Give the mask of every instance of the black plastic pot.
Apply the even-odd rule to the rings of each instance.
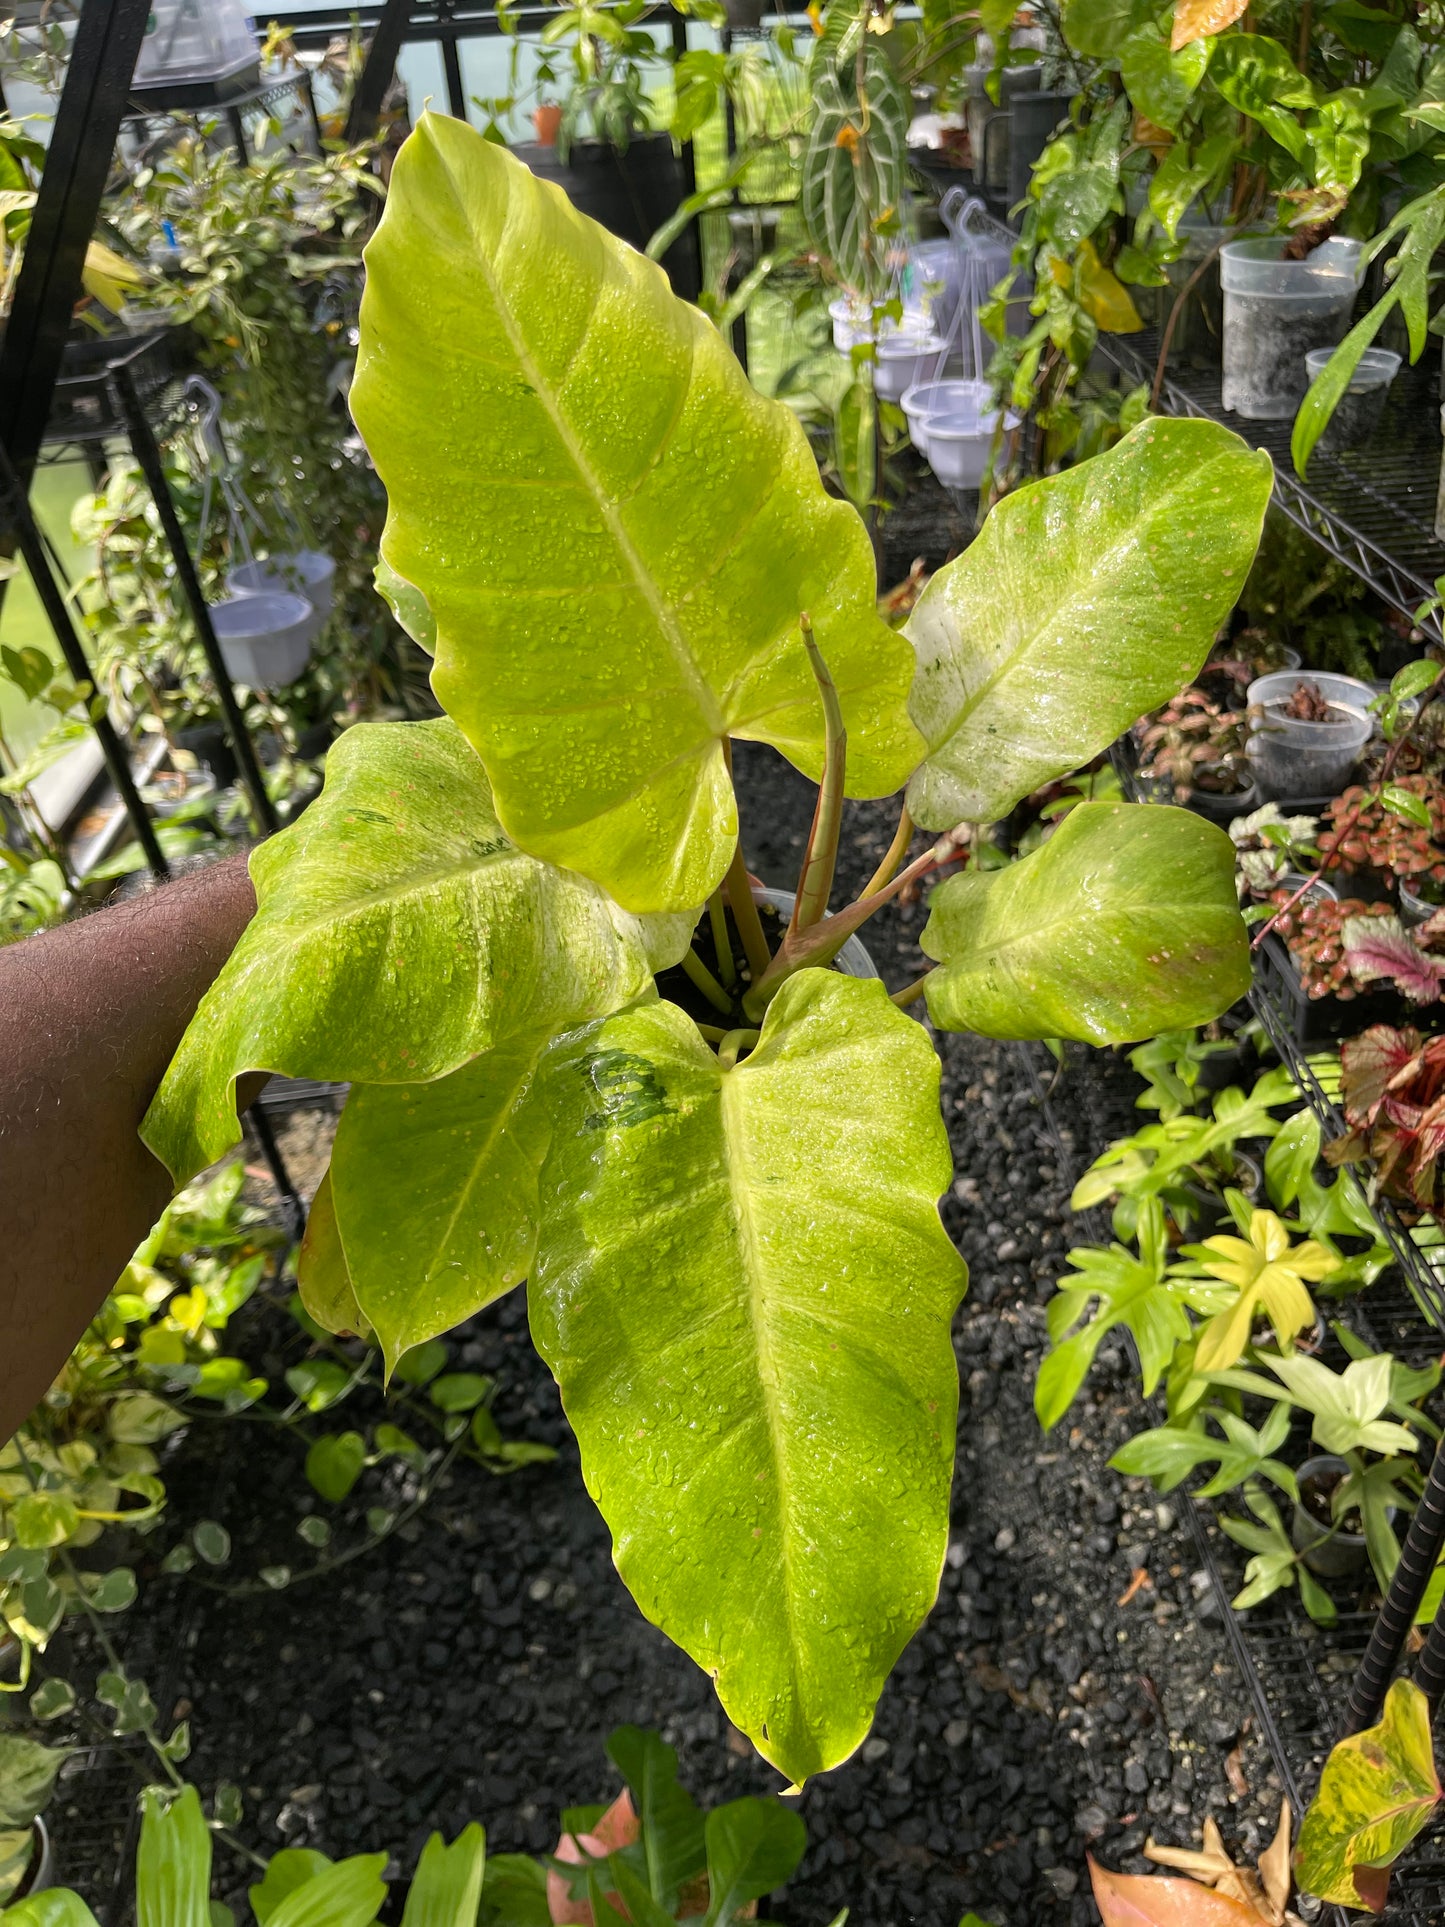
[[[1258,808],[1261,801],[1257,785],[1251,782],[1245,789],[1231,793],[1205,791],[1197,788],[1191,791],[1188,800],[1188,807],[1213,823],[1224,825]]]
[[[1346,1577],[1363,1569],[1367,1559],[1367,1546],[1363,1535],[1323,1525],[1301,1501],[1294,1509],[1291,1525],[1291,1540],[1310,1570],[1324,1578]],[[1330,1481],[1331,1489],[1350,1471],[1346,1461],[1338,1456],[1326,1454],[1310,1458],[1297,1469],[1297,1481],[1302,1491],[1306,1483]]]
[[[667,134],[636,135],[621,154],[608,143],[597,141],[574,142],[564,165],[556,148],[529,142],[515,144],[512,150],[538,177],[560,186],[576,208],[640,251],[645,249],[653,233],[674,214],[688,193],[683,170]],[[695,221],[667,252],[662,261],[677,295],[695,301],[702,286],[697,228]]]
[[[1011,207],[1027,197],[1034,164],[1041,156],[1059,122],[1067,118],[1073,96],[1067,92],[1022,91],[1013,97],[1010,110],[1008,173],[1008,200]]]
[[[179,748],[195,756],[198,762],[210,770],[220,788],[230,787],[237,781],[238,768],[235,756],[225,729],[220,723],[202,723],[189,726],[176,732],[175,740]]]

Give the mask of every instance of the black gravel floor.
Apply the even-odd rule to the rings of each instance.
[[[1207,1813],[1246,1851],[1272,1833],[1279,1797],[1186,1522],[1147,1488],[1107,1470],[1108,1454],[1144,1421],[1123,1349],[1106,1350],[1077,1409],[1047,1438],[1032,1415],[1032,1381],[1045,1341],[1043,1308],[1070,1242],[1070,1171],[1039,1107],[1037,1081],[1019,1046],[945,1037],[943,1095],[957,1172],[942,1213],[973,1274],[955,1329],[963,1388],[951,1542],[939,1603],[888,1682],[873,1733],[853,1762],[804,1789],[809,1855],[772,1915],[787,1927],[824,1927],[846,1904],[854,1927],[950,1927],[970,1908],[998,1927],[1095,1923],[1084,1850],[1128,1866],[1147,1834],[1193,1845]],[[247,1798],[242,1834],[266,1852],[285,1842],[338,1853],[388,1847],[407,1873],[428,1830],[483,1819],[493,1851],[550,1849],[559,1807],[611,1795],[616,1785],[601,1743],[619,1722],[658,1726],[679,1749],[684,1780],[703,1801],[781,1786],[723,1717],[706,1679],[638,1613],[611,1568],[607,1532],[585,1493],[554,1387],[530,1347],[520,1292],[471,1323],[454,1343],[455,1365],[496,1374],[502,1431],[557,1445],[558,1462],[499,1479],[464,1464],[424,1511],[368,1559],[287,1592],[236,1598],[157,1578],[143,1602],[174,1654],[167,1694],[191,1720],[196,1750],[186,1770],[205,1789],[233,1780]],[[193,1436],[176,1471],[172,1536],[218,1477],[240,1577],[295,1549],[297,1516],[312,1506],[291,1441],[264,1428],[228,1426]],[[767,883],[792,884],[813,790],[769,751],[741,745],[737,760],[749,859]],[[1106,1116],[1129,1119],[1130,1073],[1113,1058],[1073,1052],[1051,1098],[1082,1162],[1097,1149]],[[890,840],[895,805],[850,805],[839,890],[858,886]],[[867,941],[891,986],[917,975],[922,905],[877,918]],[[315,1119],[297,1121],[298,1150],[316,1141]]]

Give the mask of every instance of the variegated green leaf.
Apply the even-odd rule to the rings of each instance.
[[[681,1010],[663,1002],[619,1014],[559,1050],[547,1074],[556,1127],[542,1181],[543,1221],[529,1299],[533,1336],[558,1378],[592,1493],[613,1531],[617,1566],[644,1611],[715,1677],[724,1708],[767,1757],[798,1782],[845,1759],[865,1736],[886,1674],[934,1599],[946,1543],[957,1385],[949,1325],[966,1277],[935,1210],[953,1167],[937,1108],[938,1062],[923,1031],[890,1005],[881,985],[808,968],[787,981],[770,1006],[752,1056],[725,1070]]]
[[[248,1070],[352,1082],[407,1083],[439,1077],[498,1044],[538,1046],[561,1031],[618,1008],[651,988],[651,973],[680,959],[694,922],[688,915],[639,919],[619,909],[594,883],[523,854],[499,828],[484,768],[454,724],[442,721],[356,725],[330,751],[324,792],[294,825],[260,846],[250,858],[258,912],[202,1002],[144,1122],[142,1136],[180,1183],[223,1154],[241,1136],[233,1099],[235,1079]]]
[[[704,901],[731,860],[737,821],[724,750],[729,735],[766,740],[815,777],[824,753],[824,718],[798,625],[805,611],[840,694],[848,730],[848,793],[880,796],[900,786],[922,751],[906,713],[908,651],[876,614],[874,556],[858,515],[826,494],[796,416],[752,390],[725,341],[699,311],[674,297],[661,270],[578,213],[559,190],[459,121],[427,114],[396,161],[383,220],[370,246],[353,411],[391,497],[384,558],[423,597],[437,624],[434,688],[488,766],[501,823],[520,848],[593,877],[632,910],[678,910]]]
[[[967,870],[941,886],[919,943],[941,966],[928,977],[928,1008],[936,1025],[1005,1038],[1063,1037],[1098,1044],[1132,1041],[1214,1019],[1247,992],[1250,981],[1248,938],[1236,901],[1233,847],[1226,833],[1185,809],[1100,802],[1076,805],[1039,850],[1000,871]]]
[[[1000,819],[1026,794],[1094,757],[1141,714],[1167,700],[1196,673],[1235,601],[1255,553],[1273,477],[1270,459],[1221,426],[1201,421],[1148,418],[1107,452],[1022,488],[996,505],[970,548],[931,579],[906,627],[919,657],[911,708],[930,753],[908,787],[908,803],[914,819],[929,830]]]
[[[1429,1708],[1423,1692],[1409,1680],[1397,1679],[1390,1688],[1380,1724],[1338,1741],[1326,1763],[1318,1791],[1304,1818],[1297,1847],[1296,1872],[1301,1891],[1347,1907],[1382,1909],[1391,1866],[1433,1815],[1443,1796],[1434,1761]]]

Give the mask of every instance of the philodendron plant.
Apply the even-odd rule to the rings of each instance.
[[[236,1078],[255,1069],[352,1083],[303,1251],[302,1291],[323,1324],[373,1334],[390,1361],[527,1279],[532,1334],[557,1380],[622,1576],[645,1612],[714,1676],[727,1713],[794,1782],[844,1760],[863,1739],[888,1670],[934,1600],[947,1538],[958,1385],[949,1327],[966,1279],[935,1206],[953,1174],[928,1032],[900,1007],[922,991],[934,1024],[998,1037],[1130,1040],[1214,1017],[1244,991],[1249,971],[1227,836],[1183,809],[1081,803],[1039,851],[1005,870],[956,874],[938,890],[922,944],[936,967],[899,995],[830,968],[845,940],[900,890],[956,856],[955,826],[999,820],[1023,796],[1086,760],[1195,675],[1250,566],[1271,482],[1269,460],[1209,423],[1146,421],[1108,454],[1001,501],[968,552],[933,578],[903,636],[877,617],[871,546],[856,512],[826,495],[795,417],[753,392],[723,338],[649,263],[574,211],[562,194],[459,122],[428,114],[399,157],[368,265],[354,414],[391,497],[381,574],[416,635],[433,649],[443,720],[353,727],[331,750],[323,796],[252,858],[258,913],[193,1022],[143,1128],[180,1182],[237,1142]],[[819,783],[817,809],[792,917],[771,945],[749,885],[729,761],[732,737],[768,742]],[[908,786],[894,848],[857,903],[828,915],[842,797],[884,797]],[[909,863],[914,823],[942,836]]]

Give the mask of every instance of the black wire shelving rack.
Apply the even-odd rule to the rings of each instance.
[[[1433,595],[1435,580],[1445,573],[1445,546],[1434,533],[1437,492],[1441,473],[1440,380],[1430,350],[1418,367],[1404,369],[1392,386],[1382,423],[1366,445],[1330,456],[1316,450],[1304,482],[1295,473],[1290,454],[1291,422],[1251,422],[1223,408],[1220,371],[1167,367],[1156,405],[1164,413],[1216,421],[1271,455],[1275,470],[1274,504],[1327,551],[1369,584],[1388,604],[1410,615]],[[1101,334],[1098,348],[1127,381],[1154,386],[1159,356],[1159,337],[1150,330],[1130,335]],[[1420,625],[1433,641],[1443,637],[1438,613]]]

